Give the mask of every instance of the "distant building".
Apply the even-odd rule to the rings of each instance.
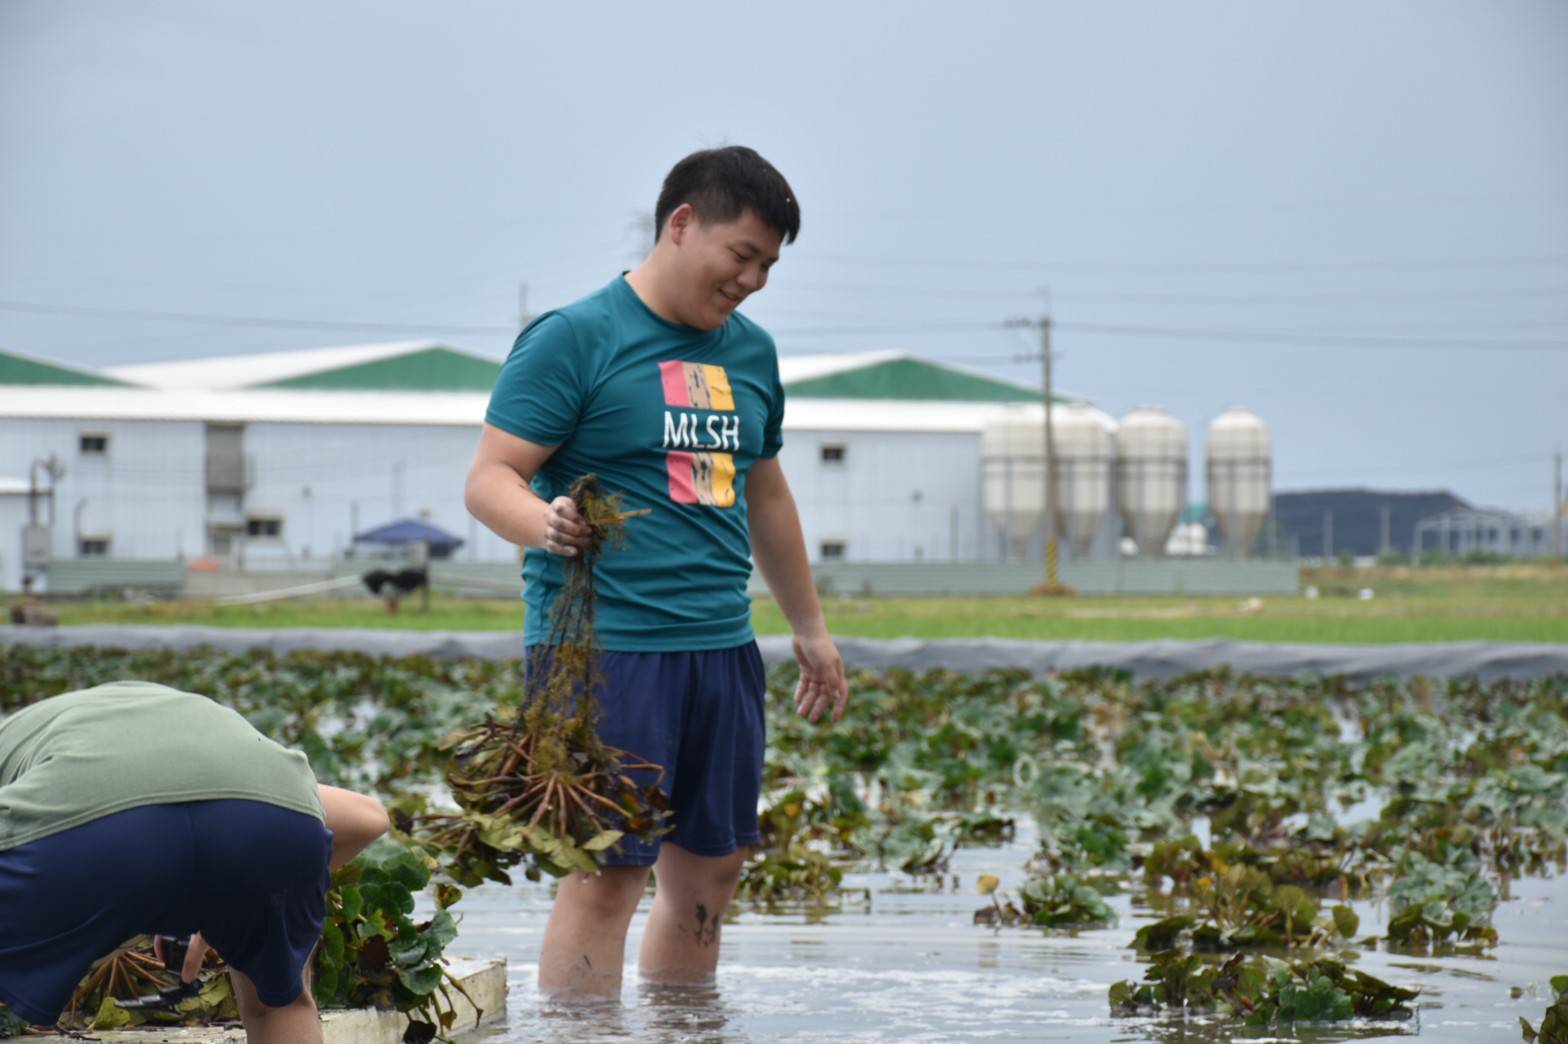
[[[1548,513],[1530,516],[1496,510],[1462,508],[1423,518],[1415,529],[1414,547],[1417,554],[1437,554],[1460,557],[1475,553],[1492,554],[1513,558],[1549,557],[1553,554],[1553,520]]]
[[[419,517],[465,538],[462,559],[514,561],[516,550],[466,515],[462,489],[499,361],[433,342],[395,343],[121,366],[96,374],[0,352],[0,588],[16,589],[22,571],[19,535],[30,504],[47,530],[44,558],[199,559],[248,568],[302,567],[344,553],[356,532],[403,517]],[[1039,391],[895,352],[783,357],[779,362],[788,397],[782,460],[800,507],[809,556],[814,560],[972,560],[999,555],[1002,539],[984,513],[980,443],[985,426],[1004,411],[1040,411]],[[53,458],[65,468],[62,476],[29,484],[36,463]]]
[[[1417,525],[1427,518],[1452,511],[1470,509],[1470,505],[1455,495],[1442,491],[1408,493],[1353,489],[1276,492],[1274,496],[1274,517],[1285,551],[1307,558],[1332,558],[1346,552],[1358,557],[1370,557],[1386,551],[1409,554],[1413,550]]]
[[[1363,558],[1386,552],[1411,555],[1439,554],[1460,557],[1476,551],[1521,559],[1552,555],[1553,528],[1550,513],[1531,515],[1477,507],[1448,492],[1405,493],[1352,489],[1275,493],[1274,516],[1287,550],[1305,558],[1332,558],[1346,553]]]

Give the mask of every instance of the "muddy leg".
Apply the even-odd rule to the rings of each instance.
[[[642,867],[608,868],[596,876],[573,874],[561,879],[543,941],[539,969],[540,991],[559,999],[614,998],[620,994],[626,934],[629,922],[645,890],[648,870]]]
[[[640,974],[646,979],[658,982],[703,982],[713,975],[717,964],[723,915],[734,893],[745,858],[744,850],[720,857],[699,856],[665,841],[654,870],[657,880],[657,894],[646,928],[640,952]]]

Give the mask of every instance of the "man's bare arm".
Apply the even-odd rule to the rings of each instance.
[[[756,460],[747,476],[746,492],[753,557],[775,600],[796,634],[827,633],[826,624],[811,573],[796,506],[778,459]]]
[[[389,829],[388,815],[379,800],[371,796],[319,783],[318,790],[322,802],[326,827],[333,832],[333,849],[329,866],[334,871],[350,862],[361,852]]]
[[[537,471],[557,448],[534,443],[485,424],[465,485],[465,505],[471,514],[493,532],[518,547],[535,547],[570,556],[587,543],[588,529],[571,500],[564,496],[545,503],[528,485]]]
[[[756,461],[747,475],[746,495],[753,557],[774,598],[792,627],[794,651],[802,672],[795,696],[798,713],[815,720],[831,707],[835,721],[841,716],[848,696],[842,661],[830,637],[811,573],[795,502],[777,458]]]

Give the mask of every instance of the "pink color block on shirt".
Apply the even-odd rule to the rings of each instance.
[[[666,459],[669,484],[669,494],[673,502],[692,504],[699,503],[694,483],[695,457],[690,453],[676,451],[668,453]]]
[[[686,375],[686,364],[678,360],[659,362],[665,402],[667,406],[691,408],[691,404]]]

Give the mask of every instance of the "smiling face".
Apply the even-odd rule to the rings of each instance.
[[[689,205],[683,205],[672,213],[665,231],[669,241],[672,272],[669,306],[677,321],[704,331],[719,328],[743,300],[765,287],[771,266],[778,260],[783,235],[746,209],[736,221],[706,224],[699,220]]]

